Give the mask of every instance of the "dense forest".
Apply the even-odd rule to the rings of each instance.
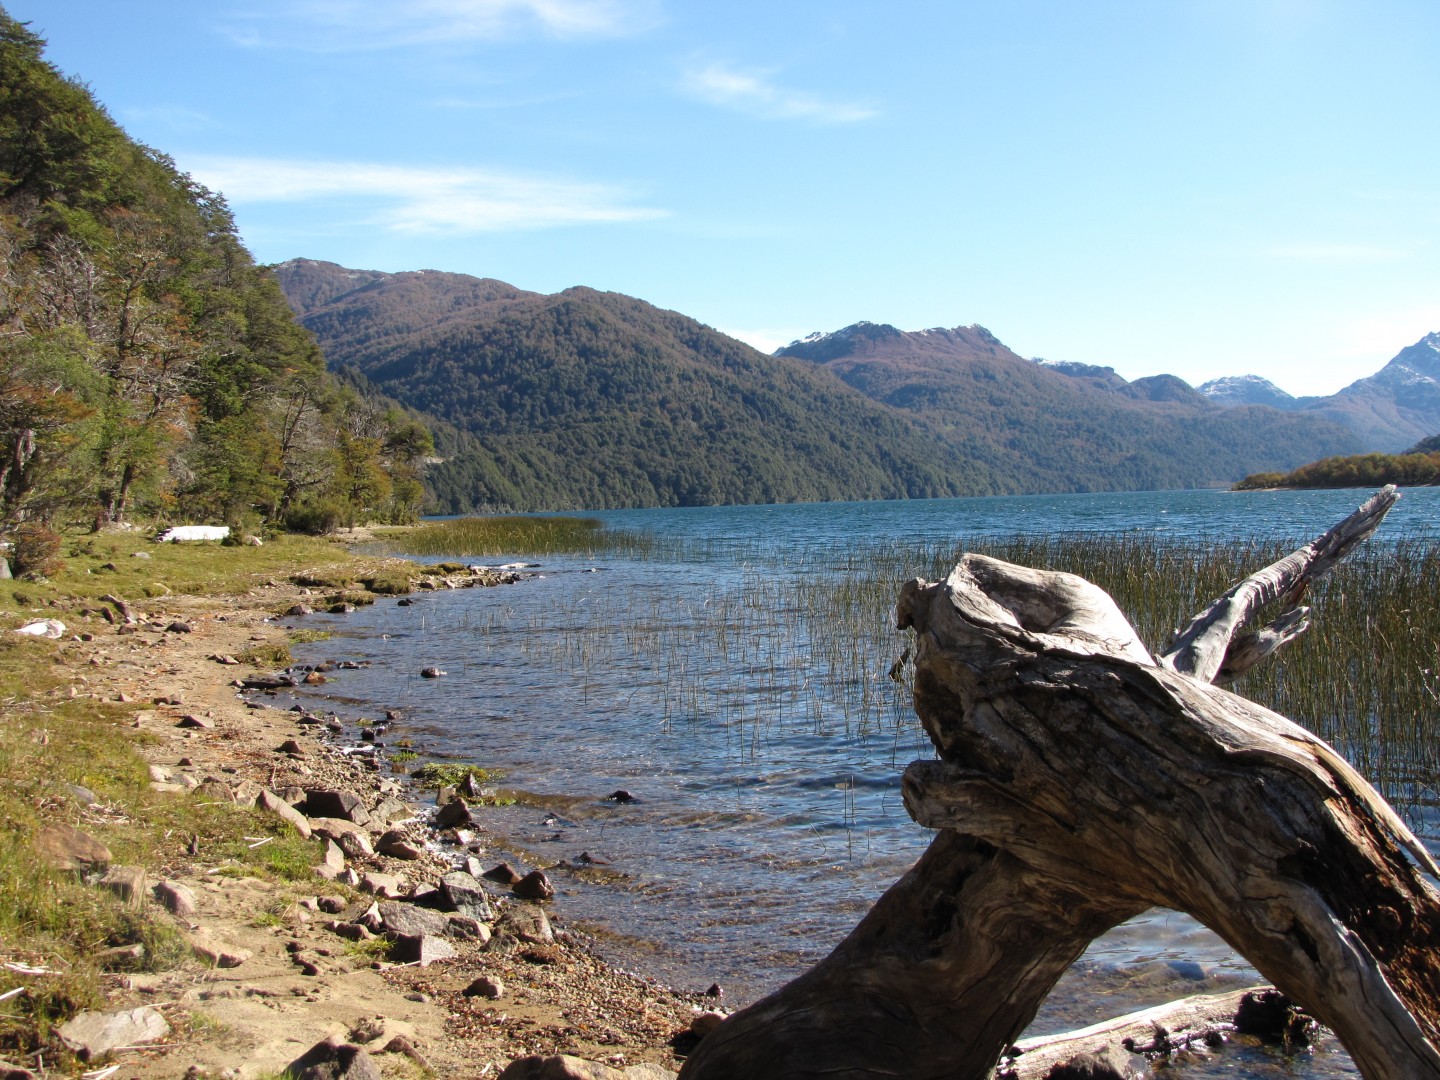
[[[403,520],[416,516],[424,498],[418,465],[432,449],[427,427],[389,404],[364,397],[329,374],[313,338],[295,322],[272,272],[255,263],[240,241],[224,199],[180,172],[165,154],[130,140],[84,87],[43,60],[44,41],[0,9],[0,448],[0,536],[16,544],[15,557],[23,565],[29,549],[43,550],[55,526],[83,522],[99,529],[138,518],[216,522],[257,529],[264,521],[319,531],[358,516]]]
[[[1263,472],[1250,475],[1235,485],[1236,490],[1283,488],[1301,489],[1375,487],[1390,484],[1405,486],[1432,486],[1440,484],[1440,435],[1434,435],[1398,455],[1375,453],[1361,455],[1330,457],[1304,465],[1288,473]]]
[[[425,470],[436,508],[445,512],[495,508],[533,510],[928,497],[1012,492],[1011,479],[956,451],[900,412],[870,401],[808,362],[772,358],[682,315],[618,294],[574,287],[552,297],[523,291],[498,281],[430,271],[375,275],[310,260],[293,260],[277,268],[287,295],[332,360],[351,377],[436,419],[438,462]]]
[[[435,418],[439,463],[426,472],[437,508],[456,513],[476,506],[523,510],[1225,486],[1255,468],[1288,468],[1323,454],[1359,450],[1356,437],[1335,422],[1258,407],[1221,408],[1176,378],[1163,376],[1127,383],[1106,369],[1064,370],[1020,358],[980,328],[909,333],[865,323],[769,357],[687,317],[624,295],[577,287],[546,296],[490,279],[433,271],[380,273],[298,258],[276,268],[288,299],[331,359],[369,386]]]

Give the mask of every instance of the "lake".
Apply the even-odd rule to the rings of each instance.
[[[345,616],[313,616],[304,626],[334,630],[338,638],[295,648],[298,660],[356,659],[371,666],[337,673],[325,691],[337,713],[352,718],[395,708],[402,717],[383,737],[392,748],[403,739],[424,759],[468,761],[499,770],[519,803],[481,811],[497,840],[494,858],[551,868],[562,916],[596,936],[602,951],[623,965],[688,989],[724,985],[727,1005],[743,1004],[786,981],[827,953],[930,842],[901,806],[899,779],[909,761],[934,756],[901,684],[888,675],[904,644],[875,611],[873,632],[836,634],[813,607],[814,577],[843,588],[833,571],[864,549],[916,550],[1011,534],[1141,533],[1182,540],[1255,536],[1304,542],[1350,513],[1370,492],[1253,492],[1191,491],[861,503],[618,511],[594,513],[611,527],[646,533],[657,543],[652,557],[544,558],[518,586],[418,594],[407,608],[388,600]],[[1186,994],[1262,981],[1226,944],[1186,916],[1157,909],[1099,939],[1047,1003],[1031,1032],[1060,1030]],[[1440,491],[1408,490],[1376,540],[1440,533]],[[1304,1065],[1304,1076],[1357,1075],[1333,1040]],[[1261,1076],[1296,1065],[1260,1056],[1238,1075]],[[520,551],[478,562],[538,561]],[[430,664],[449,673],[440,680],[418,676]],[[606,798],[623,789],[634,801]]]

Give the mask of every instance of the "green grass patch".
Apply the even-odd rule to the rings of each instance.
[[[305,644],[328,640],[334,637],[333,631],[311,629],[297,629],[289,632],[287,636],[290,644]],[[286,664],[289,660],[287,654]]]
[[[437,789],[448,786],[457,786],[465,782],[467,778],[473,776],[476,783],[489,783],[498,779],[500,774],[476,765],[466,763],[432,762],[419,767],[410,774],[411,778],[426,789]]]
[[[52,1027],[77,1011],[101,1005],[102,963],[112,970],[159,970],[187,961],[189,951],[168,920],[148,918],[74,873],[54,869],[37,858],[34,838],[43,826],[62,823],[79,829],[110,848],[113,865],[144,865],[155,878],[223,866],[226,874],[309,883],[321,853],[318,842],[303,840],[271,816],[231,804],[209,805],[189,794],[153,791],[141,752],[144,736],[133,727],[133,706],[69,694],[97,676],[84,648],[71,641],[32,640],[3,630],[37,615],[60,618],[74,631],[111,632],[100,616],[106,593],[127,600],[142,612],[149,606],[144,598],[172,594],[236,595],[287,579],[298,565],[343,587],[362,578],[401,572],[389,561],[355,558],[338,546],[313,538],[281,537],[260,547],[156,544],[137,532],[72,536],[60,553],[65,563],[45,581],[0,581],[0,959],[45,968],[58,974],[31,977],[0,967],[0,994],[22,985],[28,991],[0,1002],[0,1058],[22,1058],[45,1047]],[[289,649],[255,645],[240,659],[274,668],[290,663]],[[102,960],[106,949],[143,945],[140,958]],[[76,787],[95,793],[96,806],[76,793]]]
[[[355,557],[334,543],[311,537],[281,535],[259,547],[153,542],[148,531],[89,534],[69,538],[62,552],[64,567],[43,581],[0,580],[0,611],[15,615],[54,605],[73,608],[108,594],[134,601],[176,594],[239,594],[273,580],[290,579],[296,565],[308,566],[304,575],[317,583],[314,587],[336,590],[348,588],[364,577],[383,579],[410,573],[388,560]]]
[[[262,643],[255,643],[234,655],[242,663],[263,668],[281,668],[289,666],[293,659],[288,647],[282,644]]]

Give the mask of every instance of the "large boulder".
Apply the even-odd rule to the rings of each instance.
[[[362,1047],[342,1042],[335,1036],[313,1047],[286,1067],[284,1075],[295,1080],[382,1080],[381,1072],[367,1052]]]
[[[57,1028],[56,1032],[65,1046],[82,1061],[90,1061],[122,1046],[139,1046],[159,1041],[169,1034],[171,1027],[159,1011],[149,1006],[115,1012],[82,1012]]]
[[[64,824],[54,824],[42,827],[37,833],[34,841],[35,849],[42,860],[56,869],[86,872],[107,866],[113,857],[107,847],[89,835]]]

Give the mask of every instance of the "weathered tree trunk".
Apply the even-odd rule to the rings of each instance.
[[[911,764],[904,777],[905,804],[918,823],[940,830],[928,851],[828,958],[787,986],[728,1020],[702,1042],[681,1073],[683,1080],[798,1078],[984,1078],[1029,1022],[1061,973],[1097,935],[1154,904],[1186,911],[1216,931],[1281,989],[1337,1033],[1367,1078],[1440,1077],[1440,895],[1422,876],[1436,867],[1400,819],[1328,745],[1292,722],[1209,683],[1274,651],[1302,630],[1307,614],[1294,606],[1305,583],[1373,531],[1398,496],[1388,488],[1325,536],[1239,585],[1177,636],[1176,646],[1157,663],[1104,591],[1081,579],[967,554],[943,583],[909,582],[897,607],[899,624],[916,629],[915,705],[940,758]],[[1265,601],[1285,597],[1291,606],[1257,636],[1241,632]]]

